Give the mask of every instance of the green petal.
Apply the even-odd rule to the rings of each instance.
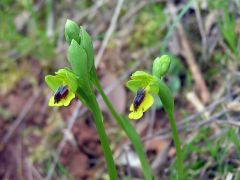
[[[147,88],[145,87],[150,86],[151,90],[150,91],[151,93],[158,94],[158,83],[155,79],[157,78],[143,71],[136,71],[136,72],[132,74],[131,79],[133,79],[127,82],[127,86],[131,91],[136,92],[137,92],[138,89],[143,88]]]
[[[143,71],[136,71],[136,72],[132,74],[131,79],[136,80],[138,80],[142,82],[143,86],[147,86],[150,82],[151,80],[152,82],[153,76]]]
[[[137,92],[138,89],[143,88],[144,88],[144,84],[139,80],[130,80],[127,82],[127,86],[131,91],[136,92]]]
[[[131,79],[138,80],[151,80],[152,79],[152,75],[149,74],[143,71],[136,71],[136,72],[132,74]]]
[[[54,92],[56,92],[58,88],[62,85],[62,81],[58,78],[56,76],[48,75],[46,76],[45,77],[45,81],[50,89]]]

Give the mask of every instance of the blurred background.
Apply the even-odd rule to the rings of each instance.
[[[59,68],[68,66],[66,56],[67,46],[64,35],[64,26],[67,19],[73,20],[87,29],[93,40],[98,75],[109,98],[119,113],[127,115],[134,96],[125,85],[131,74],[137,70],[151,71],[153,59],[167,52],[172,58],[171,69],[165,79],[175,97],[175,115],[181,139],[184,157],[184,171],[190,179],[240,179],[240,143],[239,138],[240,116],[240,70],[239,51],[240,21],[239,16],[240,0],[130,0],[83,0],[79,1],[73,0],[1,0],[0,5],[0,179],[10,180],[21,179],[107,179],[107,173],[101,148],[91,113],[75,99],[69,107],[48,107],[48,99],[52,94],[44,82],[44,75],[52,74]],[[141,120],[132,122],[142,139],[145,151],[149,160],[156,179],[176,179],[175,162],[175,150],[168,121],[160,101],[156,99],[154,107],[146,113]],[[120,179],[143,179],[139,161],[129,141],[124,133],[116,123],[99,97],[100,106],[104,114],[105,126],[117,166]]]

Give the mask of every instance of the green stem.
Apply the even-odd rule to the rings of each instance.
[[[117,173],[114,162],[111,150],[109,146],[109,144],[106,133],[105,132],[103,123],[102,114],[98,104],[95,97],[93,97],[91,101],[92,102],[90,108],[91,106],[91,108],[96,126],[97,131],[99,136],[103,151],[107,166],[108,172],[109,172],[109,176],[111,180],[117,180]]]
[[[183,170],[183,164],[182,153],[180,143],[179,137],[176,125],[174,116],[172,112],[167,112],[170,124],[172,131],[173,139],[175,144],[177,160],[178,174],[178,178],[179,180],[183,180],[184,179]]]
[[[167,113],[170,124],[172,131],[173,139],[175,144],[177,160],[177,164],[178,178],[179,180],[183,180],[184,176],[183,169],[183,161],[182,154],[179,137],[175,121],[174,114],[174,100],[171,93],[170,89],[167,86],[163,81],[159,80],[158,82],[159,87],[159,91],[158,93],[164,108],[165,112]]]
[[[139,136],[134,128],[131,124],[128,119],[121,117],[120,116],[115,110],[111,104],[109,100],[103,90],[95,74],[94,82],[96,86],[97,90],[98,90],[102,97],[109,110],[117,122],[122,128],[125,132],[131,141],[140,160],[142,167],[144,176],[146,180],[151,180],[153,179],[151,174],[152,174],[150,166],[147,159],[146,159],[143,146],[142,145],[141,140]]]

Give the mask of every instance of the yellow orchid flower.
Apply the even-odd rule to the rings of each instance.
[[[135,120],[140,119],[143,115],[145,111],[146,111],[153,105],[154,99],[152,95],[153,94],[158,94],[158,84],[157,86],[158,79],[155,77],[143,71],[136,71],[136,72],[132,74],[131,78],[132,79],[127,82],[127,86],[131,91],[136,92],[137,92],[133,102],[130,107],[129,119],[133,119]]]
[[[128,117],[135,120],[139,119],[144,115],[142,114],[146,111],[153,105],[154,99],[150,93],[149,92],[149,87],[145,88],[147,89],[140,89],[138,90],[133,102],[130,107],[130,112]]]
[[[75,93],[77,89],[77,85],[78,83],[77,78],[70,70],[66,69],[60,69],[59,71],[54,74],[56,74],[55,76],[49,75],[46,76],[45,79],[46,82],[49,87],[54,93],[54,95],[50,97],[48,104],[48,106],[67,106],[70,104],[71,100],[75,98]]]

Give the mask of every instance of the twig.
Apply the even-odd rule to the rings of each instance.
[[[202,19],[201,14],[199,7],[199,1],[196,0],[195,3],[195,13],[197,21],[198,27],[199,27],[199,31],[201,36],[202,44],[202,52],[204,60],[206,60],[207,52],[207,47],[208,49],[207,44],[208,46],[207,42],[207,38],[206,33]]]
[[[46,33],[48,38],[51,38],[53,35],[54,17],[53,15],[52,0],[47,0],[46,3],[47,12],[46,27]]]
[[[225,113],[229,112],[231,110],[226,109],[222,109],[224,110],[220,112],[215,114],[208,118],[209,119],[205,121],[203,120],[199,120],[200,123],[199,124],[195,123],[195,120],[200,116],[206,112],[210,113],[209,114],[221,104],[227,102],[232,99],[233,96],[238,95],[240,91],[239,90],[234,92],[229,94],[229,93],[223,97],[218,99],[211,104],[206,107],[203,111],[195,113],[195,114],[189,116],[177,124],[179,131],[183,132],[182,131],[187,128],[194,128],[198,126],[199,127],[205,124],[206,124],[210,123],[214,118],[214,120],[219,117]],[[171,137],[171,133],[170,135],[171,130],[168,128],[161,132],[158,132],[151,136],[143,138],[143,141],[149,140],[149,139],[157,137],[157,138],[164,139]],[[190,123],[192,123],[193,125],[190,124],[188,127],[189,122]]]
[[[131,167],[128,153],[130,151],[126,149],[126,146],[124,149],[125,158],[126,158],[127,165],[126,169],[127,167],[127,176],[130,178],[128,179],[132,179]]]
[[[199,119],[200,123],[193,123],[187,126],[184,126],[178,127],[178,131],[179,133],[183,132],[187,132],[192,131],[199,128],[200,127],[208,124],[219,118],[227,112],[228,111],[224,110],[220,112],[215,114],[212,116],[207,120],[200,120]],[[154,134],[150,137],[146,137],[141,140],[144,141],[144,142],[149,140],[153,138],[162,139],[172,138],[171,137],[171,130],[169,129],[166,131],[168,132],[160,133],[159,132]]]
[[[0,149],[1,150],[2,150],[9,140],[12,136],[12,135],[16,130],[17,128],[21,123],[27,114],[31,109],[36,100],[39,96],[40,95],[38,91],[35,91],[35,92],[31,98],[26,104],[23,108],[23,109],[20,114],[14,122],[9,129],[7,133],[3,138],[2,143]]]
[[[77,22],[81,21],[83,18],[89,15],[90,17],[90,19],[96,15],[98,9],[106,3],[106,0],[98,0],[98,2],[97,0],[95,4],[94,2],[94,5],[78,14],[76,15],[78,16],[73,17],[73,20]]]
[[[141,1],[137,4],[134,4],[134,7],[130,7],[128,12],[121,18],[120,23],[123,27],[127,20],[131,18],[143,8],[149,5],[150,4],[156,3],[158,2],[162,2],[165,0],[144,0],[146,1]]]
[[[123,2],[125,0],[118,0],[117,6],[116,6],[113,17],[112,17],[110,25],[107,31],[106,35],[100,48],[96,57],[95,64],[97,67],[98,65],[99,64],[105,50],[109,40],[112,34],[116,27],[117,20],[119,16],[121,8],[122,8]]]
[[[202,116],[202,114],[206,113],[207,111],[210,115],[211,113],[211,112],[215,110],[218,106],[219,105],[222,103],[224,103],[230,100],[231,98],[231,97],[228,93],[227,95],[223,97],[218,99],[211,104],[207,106],[204,110],[201,111],[191,115],[182,120],[178,123],[177,124],[178,127],[182,127],[185,126],[193,121],[195,121],[197,117]],[[162,134],[166,133],[171,130],[170,129],[166,129],[160,133],[158,133],[159,135]],[[232,94],[231,95],[239,94],[238,93],[240,92],[236,92]],[[156,133],[155,135],[157,135]],[[147,136],[146,138],[148,138]]]
[[[33,174],[35,178],[34,180],[43,180],[43,179],[35,167],[32,165],[31,168],[33,172]]]
[[[183,54],[182,54],[185,58],[188,65],[191,71],[193,78],[195,81],[198,91],[203,102],[206,103],[210,100],[210,94],[208,90],[205,82],[201,72],[198,66],[194,56],[191,49],[189,42],[184,31],[181,23],[179,22],[177,26],[177,33],[179,34],[180,42],[182,46],[182,50]],[[171,13],[173,17],[176,17],[176,8],[174,4],[170,2],[169,4],[169,8]]]
[[[220,120],[216,122],[219,124],[226,124],[232,126],[234,126],[240,128],[240,121],[238,120],[239,121],[235,120]]]
[[[232,60],[237,61],[239,60],[237,59],[236,59],[235,55],[231,52],[230,48],[227,46],[222,38],[220,38],[219,42],[220,46],[222,46],[224,50],[232,59]]]
[[[151,165],[151,166],[153,170],[154,171],[158,171],[160,167],[161,166],[162,166],[167,159],[168,156],[167,155],[169,150],[171,146],[169,145],[171,145],[171,141],[169,141],[165,146],[158,154],[155,158]]]
[[[20,180],[24,180],[23,173],[23,169],[22,156],[21,158],[22,154],[22,146],[20,138],[22,137],[18,137],[16,148],[16,153],[14,153],[15,158],[14,156],[15,160],[16,158],[16,173],[19,179]]]
[[[46,180],[51,180],[52,176],[53,173],[59,158],[64,147],[68,139],[66,138],[69,136],[64,135],[64,137],[59,146],[57,150],[57,152],[54,156],[53,162],[47,175]],[[73,113],[70,119],[68,124],[67,129],[69,131],[71,130],[78,116],[79,111],[82,104],[79,101],[77,104],[77,107],[75,108]]]
[[[161,49],[161,53],[165,53],[167,48],[167,46],[172,35],[178,23],[181,19],[187,12],[191,6],[193,1],[194,0],[189,0],[189,1],[184,7],[179,14],[179,15],[173,17],[175,17],[171,26],[170,26],[168,31],[163,41]]]
[[[27,167],[27,169],[26,176],[28,180],[34,180],[33,175],[33,173],[30,165],[26,162],[25,163]]]

